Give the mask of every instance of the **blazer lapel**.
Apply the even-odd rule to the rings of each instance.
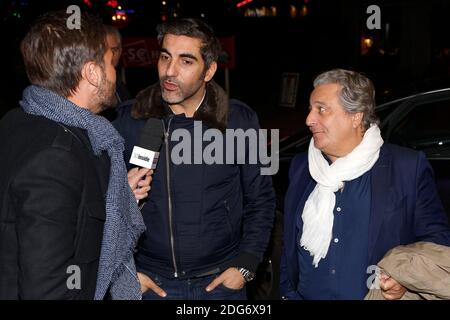
[[[298,215],[301,215],[304,204],[312,191],[315,185],[315,181],[311,177],[309,173],[308,165],[308,161],[303,162],[303,166],[292,179],[291,183],[292,185],[289,189],[289,198],[291,198],[288,204],[290,212],[288,213],[290,217],[289,222],[289,227],[295,230],[297,223]]]
[[[296,287],[298,283],[299,272],[298,267],[298,261],[296,252],[299,234],[298,231],[301,231],[302,226],[297,224],[299,217],[297,216],[302,214],[301,207],[305,202],[314,187],[314,180],[309,176],[308,163],[306,159],[305,161],[301,163],[301,167],[291,179],[289,188],[286,196],[284,224],[284,247],[287,263],[289,263],[288,274],[293,286]]]
[[[369,227],[368,253],[369,263],[372,263],[373,256],[381,226],[383,218],[383,214],[386,207],[386,203],[388,202],[389,190],[388,188],[390,181],[389,175],[391,163],[391,156],[383,144],[380,151],[380,155],[378,160],[375,164],[371,171],[371,209]]]

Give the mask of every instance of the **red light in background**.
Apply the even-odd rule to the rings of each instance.
[[[254,0],[244,0],[244,1],[237,3],[236,7],[238,8],[249,3],[253,1]]]
[[[106,6],[113,7],[111,8],[116,8],[118,5],[118,1],[114,0],[109,0],[106,4]]]
[[[92,4],[90,0],[83,0],[84,4],[88,6],[88,7],[92,7]]]

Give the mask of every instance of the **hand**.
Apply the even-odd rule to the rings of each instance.
[[[157,294],[158,296],[163,297],[163,298],[167,296],[167,293],[154,282],[151,278],[144,274],[137,271],[137,275],[141,286],[141,292],[144,293],[149,290],[151,290]]]
[[[403,296],[406,291],[406,288],[404,287],[394,279],[387,275],[383,273],[382,273],[380,277],[380,287],[383,297],[388,300],[395,300],[399,299]]]
[[[153,170],[145,168],[136,168],[131,169],[128,173],[128,182],[133,193],[137,201],[146,198],[150,189],[150,185],[152,178]]]
[[[231,289],[238,290],[244,287],[246,281],[245,280],[237,268],[231,267],[224,271],[220,276],[215,279],[207,286],[206,291],[210,292],[211,291],[215,289],[218,285],[222,284],[226,287]]]

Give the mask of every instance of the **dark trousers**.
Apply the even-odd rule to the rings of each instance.
[[[221,284],[209,293],[205,290],[208,284],[212,282],[220,274],[216,274],[203,277],[184,279],[183,280],[177,279],[169,279],[153,273],[146,273],[150,278],[168,294],[165,298],[160,297],[151,290],[146,291],[143,295],[143,300],[246,300],[246,291],[245,287],[238,290],[228,288]]]

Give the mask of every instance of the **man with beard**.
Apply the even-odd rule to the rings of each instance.
[[[67,25],[68,14],[64,12],[52,12],[44,15],[34,24],[21,43],[21,49],[27,74],[32,85],[24,90],[20,106],[7,114],[0,123],[0,299],[103,299],[106,295],[114,299],[139,299],[141,294],[133,257],[135,243],[145,228],[135,200],[147,197],[150,180],[149,171],[136,169],[127,173],[122,153],[124,146],[123,140],[109,121],[95,114],[117,102],[114,93],[116,76],[111,52],[106,43],[106,33],[101,21],[87,15],[81,16],[81,28],[70,29]]]
[[[175,148],[175,132],[187,132],[195,139],[194,128],[213,129],[225,141],[225,129],[257,130],[259,126],[255,112],[240,101],[229,99],[223,89],[212,81],[217,66],[220,44],[210,28],[203,22],[192,19],[178,19],[158,26],[158,38],[160,46],[158,65],[159,83],[140,91],[133,105],[121,107],[115,125],[126,140],[126,159],[130,158],[132,147],[138,143],[140,131],[148,118],[160,118],[165,128],[165,141],[160,152],[159,162],[152,183],[152,191],[142,210],[147,231],[140,239],[136,256],[136,262],[144,299],[246,299],[245,283],[251,280],[267,246],[273,222],[275,200],[270,177],[261,175],[261,164],[215,162],[211,164],[175,163],[169,156]],[[248,160],[248,147],[243,155],[236,155]],[[202,145],[202,141],[194,141],[192,145]]]

